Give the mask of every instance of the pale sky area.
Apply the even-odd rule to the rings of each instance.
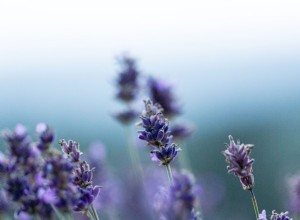
[[[185,59],[194,62],[198,59],[205,59],[209,62],[239,53],[242,62],[258,52],[263,56],[265,55],[284,58],[292,54],[299,55],[300,41],[300,2],[295,0],[291,1],[258,0],[252,1],[229,0],[193,1],[167,1],[156,0],[148,1],[134,0],[118,1],[114,0],[104,1],[51,1],[30,0],[26,1],[0,1],[0,49],[0,65],[1,75],[12,74],[2,70],[16,66],[24,66],[57,64],[81,61],[82,63],[105,59],[110,59],[122,51],[131,51],[144,60],[156,62],[157,57],[166,63],[175,60]],[[276,54],[279,50],[282,54]]]
[[[155,0],[149,1],[134,0],[84,1],[52,1],[28,0],[26,1],[0,1],[0,83],[1,91],[0,98],[5,103],[10,102],[16,107],[15,97],[17,92],[24,91],[21,95],[23,101],[29,96],[32,104],[41,98],[38,91],[43,90],[43,100],[54,100],[60,104],[67,99],[79,99],[86,100],[85,97],[105,92],[106,96],[101,96],[102,103],[111,103],[115,90],[113,83],[117,68],[115,57],[123,52],[128,52],[138,59],[141,70],[147,75],[156,75],[176,84],[177,92],[190,111],[198,111],[196,107],[208,102],[212,108],[216,108],[223,103],[231,100],[244,101],[254,100],[264,105],[271,103],[295,98],[299,92],[300,76],[300,1],[292,0],[285,1],[271,0],[263,1],[259,0],[249,1],[234,0],[184,1]],[[10,108],[1,110],[10,115]],[[77,85],[81,90],[72,91]],[[195,99],[201,100],[195,104]]]

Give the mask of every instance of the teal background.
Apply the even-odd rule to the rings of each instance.
[[[109,164],[115,172],[128,163],[128,157],[125,144],[124,128],[111,116],[124,107],[113,98],[116,91],[114,82],[118,68],[115,57],[123,52],[127,52],[137,58],[139,66],[144,76],[153,75],[173,84],[175,93],[183,107],[183,114],[178,120],[190,122],[196,129],[184,148],[189,156],[193,172],[201,179],[214,174],[224,190],[224,197],[212,210],[204,211],[204,219],[238,219],[249,220],[254,218],[249,193],[243,191],[236,177],[227,174],[224,157],[221,153],[229,134],[245,143],[251,143],[255,145],[252,155],[254,159],[255,191],[260,209],[266,209],[269,213],[274,209],[282,211],[288,209],[288,189],[286,185],[286,177],[299,171],[300,140],[299,136],[300,116],[300,52],[299,31],[300,17],[297,11],[299,3],[295,1],[284,2],[274,1],[243,3],[236,1],[230,1],[225,4],[220,1],[183,3],[185,2],[163,3],[156,2],[144,4],[128,0],[127,4],[116,1],[108,4],[91,2],[85,4],[77,2],[71,4],[67,1],[58,7],[58,2],[43,4],[32,1],[26,3],[1,3],[2,17],[6,22],[1,23],[0,49],[0,128],[12,128],[18,123],[25,124],[33,135],[36,122],[46,122],[55,129],[57,140],[62,138],[78,140],[83,147],[96,140],[101,140],[107,147]],[[141,109],[144,96],[140,96],[136,106]],[[141,156],[147,160],[147,152],[139,149]],[[144,162],[150,166],[156,166],[148,161]],[[132,129],[133,136],[136,129],[133,124]],[[1,141],[1,148],[5,144]]]

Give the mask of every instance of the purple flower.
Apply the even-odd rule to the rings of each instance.
[[[19,124],[15,127],[15,131],[4,131],[2,135],[6,142],[7,142],[9,150],[9,153],[12,158],[10,158],[18,161],[16,162],[25,163],[30,154],[30,146],[31,140],[27,133],[27,132],[26,128],[21,124]]]
[[[199,219],[199,213],[194,210],[197,208],[199,198],[196,192],[195,178],[192,174],[186,171],[183,171],[179,173],[175,172],[174,175],[174,186],[167,188],[164,187],[160,188],[155,197],[154,209],[157,211],[160,216],[160,219],[172,220],[175,219],[181,219],[194,220]]]
[[[43,183],[47,185],[41,186],[44,191],[44,187],[49,187],[51,190],[48,195],[43,199],[48,200],[53,200],[56,208],[63,212],[70,212],[73,208],[75,202],[79,196],[79,192],[77,190],[76,186],[73,184],[74,176],[73,172],[74,166],[72,163],[59,152],[56,152],[48,156],[50,157],[45,160],[45,163],[43,169],[43,176],[37,175],[37,180],[44,179],[44,181],[38,181],[38,183]],[[38,190],[38,197],[41,197]],[[47,204],[49,202],[44,202]]]
[[[177,154],[180,149],[174,144],[169,144],[172,137],[169,130],[169,125],[168,121],[164,116],[160,107],[161,105],[153,104],[151,100],[144,101],[145,109],[140,117],[141,119],[139,126],[143,127],[143,131],[139,131],[139,139],[146,141],[150,146],[154,148],[151,152],[151,156],[152,160],[159,160],[162,165],[167,165],[175,158]]]
[[[106,165],[106,150],[103,144],[99,142],[94,142],[89,147],[88,160],[91,167],[95,168],[93,174],[93,178],[95,182],[99,182],[104,186],[101,190],[101,196],[97,197],[97,200],[93,202],[95,209],[101,208],[101,211],[109,213],[111,211],[116,208],[116,206],[120,203],[122,195],[119,184],[117,183],[115,178]]]
[[[237,176],[238,176],[242,185],[244,190],[250,190],[253,188],[254,184],[254,180],[252,164],[254,163],[254,159],[250,159],[250,153],[253,148],[254,145],[249,144],[245,145],[246,144],[241,144],[239,140],[237,141],[237,145],[234,141],[233,138],[230,134],[229,136],[230,144],[226,144],[227,149],[223,152],[224,156],[226,157],[226,161],[228,164],[227,168],[228,172],[228,173],[232,173]]]
[[[58,198],[54,189],[48,188],[44,189],[46,188],[39,188],[37,194],[38,198],[40,199],[47,204],[54,204],[56,203]]]
[[[126,110],[115,115],[115,118],[119,121],[124,124],[128,124],[132,122],[133,120],[137,118],[138,114],[137,112],[131,109],[127,109],[129,110]]]
[[[270,220],[292,220],[291,218],[287,216],[288,214],[288,212],[282,212],[279,214],[275,212],[277,211],[273,210],[272,212],[272,216],[271,214]]]
[[[174,139],[182,140],[188,137],[192,134],[193,130],[194,129],[190,126],[186,124],[180,123],[182,124],[177,124],[172,126],[171,129],[171,134]]]
[[[117,81],[117,85],[119,88],[119,90],[117,94],[117,98],[125,102],[130,102],[134,100],[138,93],[139,88],[138,81],[139,71],[136,66],[136,61],[132,58],[124,56],[119,61],[120,65],[122,68],[119,74]]]
[[[173,143],[174,144],[168,145],[166,145],[166,146],[159,149],[157,149],[150,152],[153,154],[155,154],[156,158],[160,161],[161,165],[168,165],[177,155],[177,154],[181,149],[177,147],[177,145]]]
[[[160,147],[164,146],[169,143],[172,137],[170,134],[168,121],[164,116],[161,111],[161,110],[158,105],[153,105],[151,101],[147,100],[146,102],[145,100],[145,110],[141,116],[140,115],[141,120],[142,120],[140,124],[144,129],[145,130],[139,131],[140,132],[139,139],[147,141],[149,145],[151,145],[159,148]]]
[[[30,186],[28,180],[25,176],[23,177],[16,176],[9,179],[7,183],[7,191],[11,196],[13,201],[19,201],[22,197],[26,197],[30,192]]]
[[[259,214],[258,220],[267,220],[266,213],[265,209],[264,211],[263,209],[262,213]]]
[[[288,188],[290,192],[288,193],[290,194],[289,199],[290,199],[289,203],[291,211],[298,214],[300,213],[300,175],[298,174],[296,174],[288,179]]]
[[[15,218],[22,219],[30,218],[35,215],[40,216],[46,219],[53,219],[53,206],[61,212],[69,212],[73,210],[80,211],[85,211],[97,196],[99,192],[99,186],[92,186],[93,171],[86,162],[80,160],[81,151],[79,149],[79,144],[73,141],[67,142],[63,140],[61,144],[63,152],[51,148],[51,144],[54,138],[53,130],[43,123],[37,125],[37,131],[39,138],[38,142],[32,142],[23,125],[17,125],[14,131],[7,131],[2,134],[8,146],[9,156],[7,157],[0,153],[0,171],[3,187],[9,198],[19,206]]]
[[[36,131],[39,135],[39,138],[40,140],[37,146],[41,151],[45,151],[45,150],[49,149],[50,146],[54,139],[54,133],[52,129],[50,127],[43,123],[39,123],[36,127]]]
[[[95,187],[84,188],[78,187],[78,188],[80,195],[80,196],[78,199],[74,208],[74,211],[84,211],[88,209],[90,205],[98,195],[99,193],[99,187],[97,186]]]
[[[90,169],[90,168],[89,164],[85,161],[82,161],[74,170],[75,177],[74,180],[75,185],[77,185],[81,187],[81,188],[85,188],[92,185],[93,174],[93,170],[95,169]]]
[[[70,140],[67,143],[65,140],[61,140],[60,143],[62,150],[69,159],[73,166],[72,173],[74,176],[72,182],[76,187],[79,194],[77,199],[75,203],[74,211],[81,211],[85,212],[88,207],[94,200],[98,195],[100,186],[93,186],[93,173],[94,169],[91,169],[89,164],[85,161],[82,161],[80,157],[82,153],[79,149],[79,145],[77,142]]]
[[[0,153],[0,177],[1,175],[1,174],[5,174],[5,172],[7,172],[9,162],[7,157],[1,152]]]
[[[152,78],[150,78],[148,84],[149,82],[150,92],[150,98],[154,101],[152,102],[158,103],[161,105],[164,110],[164,114],[168,116],[173,116],[179,114],[180,112],[177,101],[173,94],[172,87],[164,82],[164,81]]]
[[[0,214],[8,210],[9,210],[9,201],[6,194],[6,191],[2,189],[0,189]]]
[[[80,161],[80,157],[82,154],[82,153],[79,148],[79,144],[76,142],[72,140],[70,140],[67,142],[63,139],[59,141],[60,146],[61,144],[62,150],[71,160],[71,162],[78,162]]]
[[[30,214],[23,211],[19,211],[21,212],[15,214],[15,219],[18,220],[31,220],[32,218]]]

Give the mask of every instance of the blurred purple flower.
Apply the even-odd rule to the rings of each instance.
[[[258,220],[267,220],[266,213],[265,209],[264,211],[263,209],[262,213],[259,214]]]
[[[54,204],[56,203],[58,198],[54,189],[48,188],[44,189],[46,188],[39,188],[37,194],[38,198],[40,199],[47,204]]]
[[[40,140],[37,146],[41,151],[47,150],[50,146],[54,139],[54,133],[52,129],[50,127],[43,123],[39,123],[36,127],[36,131],[39,135],[39,138]]]
[[[0,153],[0,178],[2,173],[3,175],[6,171],[7,172],[9,162],[7,157],[1,152]]]
[[[293,176],[288,178],[287,182],[288,184],[288,188],[290,192],[288,193],[290,194],[289,199],[290,199],[289,204],[291,211],[294,213],[300,214],[300,174],[297,174]]]
[[[288,212],[282,212],[278,214],[274,209],[272,212],[271,218],[270,216],[270,220],[292,220],[291,218],[287,216],[288,214]]]
[[[29,213],[23,212],[25,211],[20,211],[20,212],[15,214],[15,219],[18,220],[31,220],[32,218],[31,214],[30,216]]]
[[[76,202],[75,201],[75,206],[74,211],[81,211],[85,212],[99,194],[100,185],[93,186],[93,173],[94,169],[89,167],[91,166],[85,161],[82,161],[80,157],[82,153],[79,148],[79,144],[71,139],[67,143],[65,140],[61,140],[60,143],[62,150],[69,159],[72,164],[73,162],[73,166],[72,173],[74,174],[74,178],[72,180],[73,184],[77,187],[77,189],[79,196]]]
[[[98,169],[96,168],[101,168],[102,165],[102,164],[106,159],[106,150],[105,145],[98,141],[96,141],[89,145],[87,156],[90,163],[91,167],[95,167],[96,169],[95,168],[96,172],[95,170],[96,173]],[[101,166],[99,166],[99,162],[101,165]]]
[[[214,173],[208,173],[206,174],[202,174],[198,179],[199,185],[202,186],[198,188],[199,192],[199,196],[201,199],[201,209],[205,215],[209,216],[213,214],[218,207],[218,206],[222,201],[224,199],[225,191],[224,183],[223,179]]]
[[[8,145],[9,155],[13,160],[17,160],[16,163],[25,163],[28,158],[30,155],[30,151],[31,147],[30,146],[31,140],[27,133],[26,129],[22,124],[18,124],[15,128],[15,130],[13,131],[3,131],[2,135],[4,139],[7,143]]]
[[[0,214],[9,210],[9,202],[8,198],[6,194],[6,191],[2,189],[0,189]]]
[[[60,140],[59,142],[60,146],[61,144],[62,150],[71,160],[71,162],[75,162],[76,163],[80,161],[80,157],[82,154],[82,153],[79,148],[79,144],[76,142],[72,140],[70,140],[67,142],[64,140]]]
[[[171,135],[172,135],[174,139],[181,140],[182,140],[188,137],[192,134],[194,129],[189,125],[187,124],[179,123],[181,124],[176,124],[171,127]]]
[[[195,181],[194,176],[190,173],[186,171],[179,172],[181,173],[175,172],[174,175],[174,185],[169,188],[161,187],[156,194],[154,198],[155,203],[154,204],[154,208],[159,215],[160,219],[171,220],[184,220],[199,219],[199,213],[195,211],[197,207],[199,200],[199,195],[197,192],[197,185],[195,185]]]
[[[138,77],[140,73],[138,69],[137,70],[136,62],[133,58],[126,56],[124,56],[119,59],[119,63],[122,69],[119,73],[118,78],[116,81],[119,90],[117,94],[117,98],[125,102],[129,102],[133,101],[136,97],[138,93],[139,88],[138,81]]]
[[[232,173],[237,176],[238,176],[242,185],[244,190],[250,190],[253,188],[254,184],[254,180],[252,164],[254,163],[254,159],[250,159],[250,153],[253,148],[254,145],[249,144],[245,145],[246,144],[240,144],[240,141],[238,140],[236,145],[231,135],[229,135],[229,139],[230,141],[229,145],[225,144],[227,148],[223,153],[226,158],[226,162],[228,163],[227,170],[228,168],[228,173]]]
[[[128,124],[132,122],[133,120],[137,119],[138,113],[135,111],[131,109],[127,109],[129,110],[126,110],[117,114],[115,114],[115,118],[119,121],[124,124]]]
[[[69,212],[73,210],[80,211],[85,211],[97,196],[99,192],[99,187],[92,185],[92,170],[85,161],[80,161],[80,154],[79,145],[75,142],[61,142],[65,155],[61,152],[51,148],[51,144],[54,138],[53,130],[43,123],[37,125],[36,130],[39,136],[38,142],[32,142],[25,127],[21,124],[17,125],[14,131],[7,131],[3,132],[3,137],[7,143],[9,153],[7,157],[0,153],[0,168],[3,187],[9,198],[18,204],[15,219],[28,219],[35,215],[48,219],[53,219],[53,207],[62,212]]]
[[[109,212],[113,210],[119,204],[122,199],[122,192],[120,191],[120,187],[118,183],[115,178],[109,170],[109,169],[106,165],[106,150],[104,145],[99,142],[94,142],[89,147],[87,158],[91,167],[95,168],[93,175],[94,177],[94,181],[99,182],[104,186],[101,189],[101,196],[97,197],[94,203],[96,209],[100,209],[105,212]]]
[[[148,82],[149,83],[150,97],[153,101],[155,103],[159,103],[162,107],[164,110],[164,114],[169,117],[179,114],[180,112],[177,101],[173,94],[172,87],[164,82],[164,81],[152,78],[150,78]]]

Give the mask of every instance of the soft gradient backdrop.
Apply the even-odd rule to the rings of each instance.
[[[266,208],[269,213],[272,209],[283,210],[287,208],[287,198],[288,190],[285,185],[286,177],[300,170],[299,156],[300,152],[300,2],[295,0],[281,1],[276,0],[254,1],[229,0],[195,1],[141,1],[135,0],[111,1],[29,1],[0,1],[0,128],[12,128],[19,122],[24,123],[33,133],[35,124],[42,121],[54,127],[57,133],[57,138],[76,139],[84,146],[95,140],[101,140],[108,148],[109,163],[116,170],[127,161],[128,157],[124,144],[124,132],[121,125],[110,116],[122,108],[114,98],[115,91],[114,82],[118,68],[115,57],[123,52],[127,52],[138,59],[139,66],[144,75],[154,75],[173,83],[176,94],[183,106],[184,112],[182,119],[193,123],[197,130],[187,143],[187,150],[191,158],[194,173],[201,179],[213,175],[224,188],[225,198],[213,209],[204,211],[204,219],[214,220],[221,219],[249,220],[253,218],[250,196],[242,190],[237,178],[226,174],[226,165],[220,152],[224,149],[223,143],[228,141],[227,137],[229,133],[247,143],[252,143],[256,146],[253,152],[256,184],[255,188],[260,209]]]

